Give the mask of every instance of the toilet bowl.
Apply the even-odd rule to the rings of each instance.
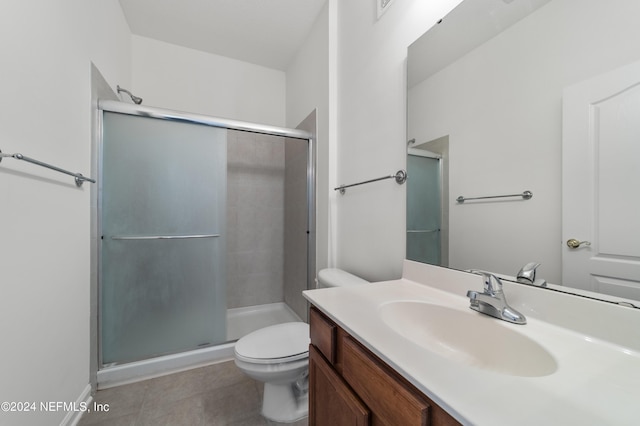
[[[291,422],[296,421],[307,416],[308,412],[308,364],[309,328],[308,324],[301,322],[290,322],[266,327],[255,331],[239,339],[235,346],[235,362],[238,368],[255,380],[265,382],[262,410],[262,414],[265,418],[279,422]]]
[[[259,329],[239,339],[234,348],[236,366],[251,378],[265,383],[263,396],[262,415],[269,420],[286,423],[298,421],[308,415],[308,389],[309,325],[303,322],[289,322]],[[325,269],[318,272],[318,288],[351,285],[361,285],[369,282],[338,269]]]

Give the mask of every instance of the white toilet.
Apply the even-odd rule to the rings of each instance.
[[[262,410],[262,415],[269,420],[288,423],[302,419],[308,415],[308,366],[309,326],[303,322],[289,322],[259,329],[239,339],[235,346],[235,364],[246,374],[256,380],[265,382]],[[318,272],[318,288],[368,284],[368,282],[345,271],[337,269],[324,269]]]

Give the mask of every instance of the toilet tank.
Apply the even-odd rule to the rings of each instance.
[[[361,278],[340,269],[334,268],[326,268],[328,269],[323,269],[318,272],[317,283],[317,288],[321,288],[338,287],[356,285],[368,284],[369,282]]]

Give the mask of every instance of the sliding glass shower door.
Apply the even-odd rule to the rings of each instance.
[[[441,265],[441,182],[440,159],[409,154],[407,158],[407,173],[409,177],[407,181],[407,234],[406,259],[437,265]]]
[[[100,331],[102,365],[124,363],[226,342],[225,202],[226,198],[226,130],[208,126],[104,111],[103,124],[101,198]]]

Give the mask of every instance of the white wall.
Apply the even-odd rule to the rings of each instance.
[[[89,380],[90,192],[93,184],[85,183],[82,189],[76,188],[72,178],[34,165],[8,158],[0,163],[0,327],[2,338],[0,361],[0,401],[74,402],[86,391]],[[130,33],[117,0],[93,1],[8,0],[0,3],[0,51],[2,55],[0,101],[0,149],[7,154],[16,152],[87,175],[91,174],[91,61],[97,66],[113,87],[130,84]],[[60,424],[67,412],[37,412],[17,414],[0,412],[0,423],[16,425],[43,425]]]
[[[145,105],[276,126],[285,126],[286,79],[284,72],[255,65],[232,59],[134,35],[132,46],[133,58],[132,62],[133,93],[143,98]]]
[[[287,69],[286,74],[286,105],[287,127],[295,128],[313,110],[317,110],[316,161],[316,178],[317,182],[316,207],[316,270],[328,267],[330,254],[329,241],[329,200],[332,195],[330,190],[329,157],[331,151],[329,133],[330,120],[329,113],[330,92],[329,81],[329,2],[327,2],[315,22],[307,39]]]
[[[338,2],[338,108],[337,113],[338,183],[347,184],[395,173],[406,166],[405,134],[406,92],[406,55],[408,46],[461,0],[426,1],[422,0],[396,0],[380,19],[376,21],[376,3],[368,0]],[[338,224],[336,233],[338,266],[370,280],[381,280],[399,277],[405,252],[405,187],[389,180],[349,189],[344,196],[337,196],[337,216]]]

